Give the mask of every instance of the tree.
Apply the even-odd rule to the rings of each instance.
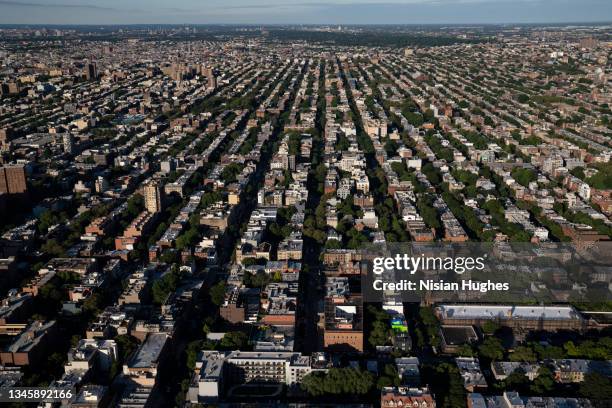
[[[114,338],[117,344],[118,352],[119,359],[121,363],[126,361],[127,359],[133,352],[138,346],[139,342],[135,337],[127,335],[120,335]]]
[[[51,374],[56,375],[62,372],[62,367],[66,361],[66,353],[55,352],[48,356],[44,359],[44,363],[46,363],[47,369]]]
[[[411,125],[415,127],[419,127],[424,123],[424,119],[422,115],[418,113],[410,112],[407,112],[403,113],[406,118],[406,119]]]
[[[568,357],[573,358],[582,358],[600,360],[604,360],[609,359],[612,354],[612,338],[608,337],[603,337],[595,341],[590,340],[584,341],[577,346],[573,342],[569,341],[563,345]]]
[[[94,293],[83,302],[83,310],[93,316],[99,313],[103,304],[103,299],[101,295],[97,293]]]
[[[432,206],[432,201],[428,198],[420,198],[417,202],[417,206],[420,214],[428,227],[438,229],[441,227],[437,212]]]
[[[539,367],[538,374],[530,388],[531,392],[535,394],[540,395],[546,394],[551,391],[554,387],[555,382],[553,374],[549,368],[545,367]]]
[[[226,287],[225,282],[221,281],[211,287],[210,292],[211,300],[215,305],[220,306],[223,302],[225,298]]]
[[[419,311],[419,315],[421,319],[426,331],[429,338],[430,344],[435,347],[439,345],[441,340],[439,334],[440,323],[430,307],[421,307]]]
[[[41,287],[40,292],[40,296],[43,301],[46,305],[54,305],[63,300],[64,298],[64,292],[57,287],[53,282],[50,282]]]
[[[492,334],[496,332],[499,328],[500,327],[496,322],[489,320],[482,325],[482,329],[485,334]]]
[[[223,170],[220,175],[221,180],[226,184],[229,184],[236,181],[237,175],[242,171],[243,167],[240,163],[229,163]]]
[[[586,176],[585,177],[584,168],[582,167],[577,167],[570,170],[570,174],[582,180],[584,180]]]
[[[504,355],[504,349],[501,342],[498,338],[492,337],[487,337],[484,341],[479,348],[479,354],[483,357],[490,360],[501,360]]]
[[[178,250],[182,250],[193,245],[198,242],[199,236],[199,232],[197,227],[192,224],[191,228],[190,228],[183,234],[177,238],[176,243],[176,247]]]
[[[527,389],[530,380],[526,377],[525,373],[519,370],[516,370],[509,375],[504,381],[505,389],[520,392],[522,392]]]
[[[368,340],[372,347],[387,345],[389,343],[392,334],[389,322],[390,317],[387,312],[378,308],[374,305],[368,305],[366,312],[368,321],[372,321],[372,328]]]
[[[584,380],[580,386],[579,392],[584,397],[600,401],[609,400],[612,395],[612,379],[597,373],[589,373],[585,375]]]
[[[128,200],[127,205],[127,212],[131,218],[134,218],[143,211],[144,207],[144,200],[143,196],[139,194],[135,194]]]
[[[537,361],[537,357],[534,351],[530,347],[526,346],[518,346],[510,355],[510,360],[512,361],[529,362],[533,362]]]
[[[460,346],[459,347],[457,351],[457,355],[463,357],[474,357],[475,355],[473,348],[470,344],[464,344]]]
[[[456,365],[445,362],[433,365],[423,365],[421,373],[425,382],[430,384],[433,392],[436,396],[436,403],[438,408],[454,408],[466,406],[466,398],[463,380]]]
[[[350,142],[347,137],[343,134],[341,134],[336,143],[336,151],[344,151],[348,150],[350,146]]]
[[[42,245],[41,250],[45,253],[50,255],[51,256],[56,257],[60,257],[64,256],[65,252],[64,248],[54,239],[49,239]]]
[[[546,346],[541,345],[536,343],[533,347],[538,356],[538,360],[558,359],[562,359],[566,356],[564,351],[561,347],[551,346],[550,345]]]
[[[326,249],[341,249],[342,247],[342,243],[339,241],[335,239],[331,239],[326,241],[325,246]]]
[[[58,223],[59,219],[54,212],[50,210],[47,210],[40,214],[38,228],[40,232],[45,233],[47,232],[48,228]]]
[[[400,377],[396,368],[394,364],[385,364],[383,371],[379,378],[377,382],[377,388],[380,389],[391,386],[400,386]]]
[[[152,287],[153,302],[159,305],[163,303],[166,299],[170,293],[175,291],[178,285],[180,278],[178,271],[173,271],[166,273],[162,278],[155,281]]]
[[[383,321],[374,321],[372,324],[372,330],[368,339],[369,343],[374,347],[387,345],[390,339],[391,333],[389,328],[387,324]]]
[[[244,284],[248,287],[262,288],[269,283],[271,279],[269,274],[262,270],[258,270],[257,273],[253,274],[246,272],[244,274]]]
[[[185,351],[186,355],[186,363],[187,367],[190,371],[194,369],[196,364],[197,356],[199,352],[202,348],[202,343],[200,340],[196,340],[189,343],[187,346]]]
[[[364,395],[370,392],[374,385],[374,379],[372,374],[366,371],[350,367],[345,368],[330,368],[327,373],[319,372],[311,373],[305,376],[300,386],[312,396],[335,395],[344,395],[349,396],[360,395]]]
[[[228,350],[243,350],[247,345],[248,341],[248,337],[244,332],[238,331],[232,331],[234,332],[229,332],[224,335],[219,344],[220,348]]]
[[[526,168],[514,168],[511,173],[512,177],[520,184],[526,188],[530,182],[534,181],[538,178],[536,174],[533,170]]]

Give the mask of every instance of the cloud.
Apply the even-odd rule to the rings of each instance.
[[[323,2],[319,1],[288,3],[262,3],[240,4],[231,6],[225,5],[221,5],[211,8],[236,9],[280,8],[301,7],[312,7],[314,8],[323,7],[391,7],[416,5],[429,6],[436,6],[466,4],[476,4],[499,3],[506,0],[413,0],[393,1],[385,0],[377,1],[373,0],[361,1],[335,1],[334,0]],[[542,0],[514,0],[518,3],[536,3]]]
[[[162,8],[159,8],[159,10],[163,11],[181,13],[191,13],[199,11],[198,9],[179,8],[173,7],[166,7]]]
[[[0,5],[3,5],[17,7],[33,7],[56,8],[64,8],[79,9],[102,10],[117,10],[115,8],[93,5],[83,4],[69,4],[47,3],[23,2],[5,0],[0,0]]]
[[[612,0],[203,0],[134,0],[130,1],[92,0],[31,0],[0,0],[0,22],[13,24],[17,22],[23,23],[120,24],[140,23],[151,24],[265,24],[269,23],[276,24],[409,24],[456,23],[559,22],[576,21],[584,22],[601,21],[603,15],[610,15]],[[130,5],[140,9],[129,9]]]

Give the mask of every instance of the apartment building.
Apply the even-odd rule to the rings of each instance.
[[[327,368],[327,364],[323,363],[315,356],[309,357],[297,352],[254,352],[234,351],[230,352],[212,351],[203,351],[200,355],[196,364],[196,375],[191,387],[190,398],[192,402],[217,400],[227,388],[233,385],[249,383],[270,384],[282,384],[293,386],[299,384],[306,375],[315,370],[323,370]]]
[[[123,367],[123,374],[132,381],[137,384],[144,387],[154,387],[157,381],[158,372],[163,363],[166,351],[169,346],[170,336],[165,333],[150,333],[132,356]]]
[[[0,193],[12,195],[23,194],[27,192],[27,184],[25,171],[25,167],[22,165],[8,165],[0,167]]]
[[[534,330],[545,330],[549,331],[566,330],[583,330],[586,326],[586,322],[582,315],[572,306],[523,306],[501,305],[464,305],[442,304],[435,308],[436,315],[443,325],[454,326],[460,326],[471,325],[480,326],[486,322],[493,321],[503,326],[525,331]]]
[[[154,223],[154,218],[153,214],[147,211],[144,211],[133,220],[131,224],[127,227],[122,236],[115,238],[115,248],[120,251],[123,250],[133,250],[139,241],[141,236],[149,232]]]
[[[144,195],[145,207],[150,213],[155,213],[163,211],[163,191],[158,182],[151,182],[144,185],[143,190]]]
[[[412,407],[425,408],[436,408],[436,403],[428,388],[389,387],[384,387],[381,392],[381,396],[380,403],[382,408]]]
[[[45,322],[39,321],[34,321],[29,325],[18,335],[13,339],[11,343],[0,352],[0,363],[3,365],[10,365],[25,366],[30,364],[34,361],[45,358],[46,353],[52,341],[55,334],[56,322],[54,321]]]
[[[324,312],[324,345],[325,349],[334,350],[357,351],[363,351],[364,347],[363,318],[363,301],[360,295],[348,295],[341,297],[328,297],[325,299]]]

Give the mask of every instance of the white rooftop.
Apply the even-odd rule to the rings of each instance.
[[[494,318],[498,317],[505,318],[518,318],[537,319],[539,318],[560,320],[558,319],[568,320],[581,319],[579,314],[572,306],[524,306],[502,305],[457,305],[448,304],[437,307],[445,318],[467,319],[478,318]]]

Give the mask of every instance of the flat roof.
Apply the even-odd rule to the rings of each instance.
[[[508,318],[541,319],[539,318],[554,320],[580,320],[581,316],[577,310],[570,306],[524,306],[502,305],[458,305],[446,304],[437,307],[445,318],[463,319],[484,318]]]
[[[477,340],[478,338],[472,326],[442,326],[441,328],[444,338],[446,345],[459,345],[471,342]]]
[[[165,333],[150,333],[134,355],[130,361],[129,366],[131,368],[148,368],[156,364],[169,336]]]

